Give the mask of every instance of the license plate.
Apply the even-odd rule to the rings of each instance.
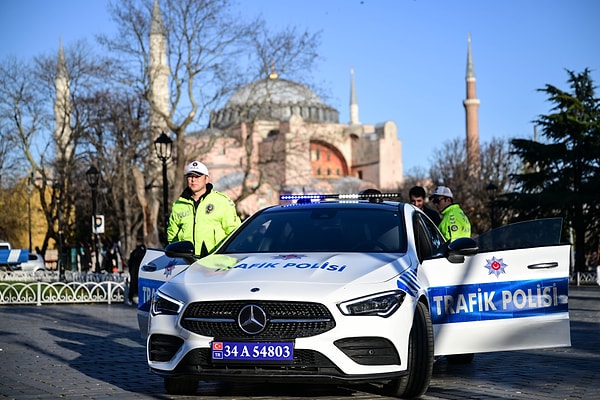
[[[211,348],[212,356],[212,360],[216,362],[227,361],[285,361],[289,362],[293,361],[293,342],[212,342]]]

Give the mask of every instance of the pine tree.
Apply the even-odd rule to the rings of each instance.
[[[595,88],[588,69],[578,74],[568,70],[570,93],[561,90],[549,84],[539,91],[546,93],[550,102],[554,104],[550,114],[541,116],[535,122],[542,130],[543,141],[516,139],[512,140],[513,152],[520,157],[524,166],[523,173],[512,175],[518,189],[511,197],[513,208],[519,211],[520,219],[560,216],[564,219],[565,227],[573,229],[575,244],[575,270],[583,272],[585,268],[585,255],[587,251],[598,249],[598,238],[600,222],[600,106],[599,99],[595,97]]]

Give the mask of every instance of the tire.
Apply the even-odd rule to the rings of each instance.
[[[384,391],[389,395],[401,398],[414,398],[423,395],[427,390],[429,386],[432,374],[434,359],[434,347],[433,330],[428,305],[418,301],[415,311],[413,323],[409,337],[408,361],[407,375],[401,377],[390,382],[384,386]]]
[[[167,393],[171,395],[194,395],[196,392],[199,380],[191,377],[164,377],[164,386]]]
[[[465,354],[461,354],[447,355],[445,356],[449,364],[469,364],[473,361],[474,357],[474,353],[467,353]]]

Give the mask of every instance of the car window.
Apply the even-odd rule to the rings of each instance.
[[[271,252],[404,252],[406,248],[406,237],[404,227],[397,211],[376,209],[344,208],[325,208],[300,207],[259,214],[237,231],[234,237],[229,240],[219,252],[224,253]]]
[[[562,225],[562,218],[556,217],[518,222],[509,225],[505,225],[480,235],[475,239],[481,252],[535,247],[556,245],[561,243]]]
[[[430,219],[425,217],[422,213],[416,212],[414,214],[413,222],[418,255],[421,261],[427,258],[433,257],[441,254],[442,245],[444,244],[445,240],[437,228]]]

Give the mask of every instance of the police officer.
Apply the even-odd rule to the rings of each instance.
[[[467,216],[457,203],[453,203],[453,195],[450,189],[444,186],[438,186],[430,197],[430,199],[438,211],[442,215],[442,219],[438,226],[442,234],[446,240],[451,241],[457,238],[471,236],[471,225]]]
[[[228,196],[220,192],[213,190],[213,186],[209,181],[209,173],[207,167],[199,161],[193,161],[186,166],[185,175],[187,186],[177,200],[173,204],[167,231],[167,239],[169,243],[186,240],[194,243],[196,255],[204,256],[210,253],[234,230],[238,227],[241,223],[234,204]]]

